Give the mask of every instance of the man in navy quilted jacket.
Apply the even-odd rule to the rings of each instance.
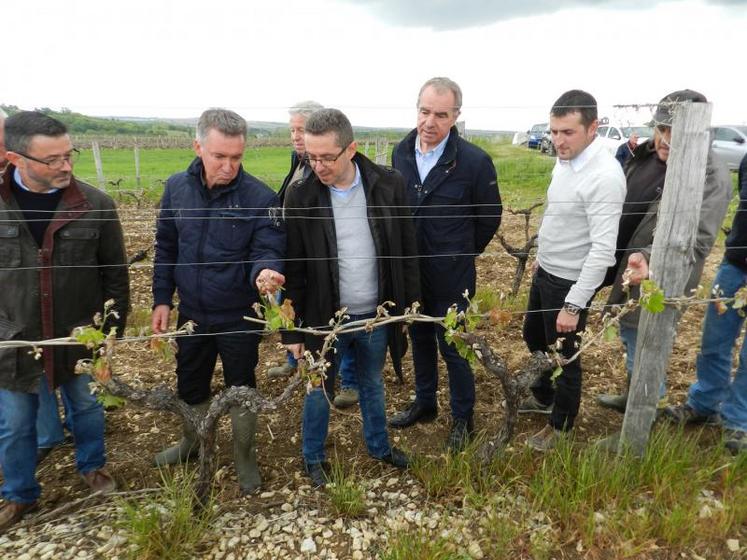
[[[196,323],[195,336],[179,337],[176,372],[178,396],[202,416],[209,406],[211,381],[217,357],[221,357],[225,386],[254,386],[260,337],[242,317],[252,313],[252,305],[259,300],[259,293],[274,293],[284,282],[282,258],[285,252],[285,233],[278,215],[278,199],[274,192],[242,168],[247,129],[246,121],[232,110],[208,109],[199,119],[194,147],[197,156],[186,171],[170,177],[166,184],[157,225],[153,285],[154,306],[152,316],[153,333],[167,332],[174,291],[179,295],[178,327],[189,321]],[[235,407],[230,410],[233,432],[235,461],[239,484],[243,493],[251,493],[261,485],[255,449],[256,414]],[[155,455],[156,466],[182,462],[196,455],[198,448],[193,427],[185,425],[181,442]]]

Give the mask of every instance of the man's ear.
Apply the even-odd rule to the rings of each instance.
[[[11,151],[7,151],[5,155],[6,160],[15,166],[15,167],[19,167],[19,163],[22,163],[23,157],[17,153]]]

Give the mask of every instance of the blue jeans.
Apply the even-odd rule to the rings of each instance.
[[[387,328],[379,327],[370,332],[361,331],[341,334],[335,344],[336,356],[352,355],[358,367],[354,370],[359,388],[359,401],[363,424],[363,433],[368,452],[374,458],[381,458],[390,453],[391,449],[386,428],[385,398],[382,372],[386,356],[388,334]],[[328,372],[324,385],[325,394],[321,387],[314,389],[305,396],[303,415],[303,456],[306,464],[316,464],[325,460],[325,444],[328,433],[329,417],[329,400],[333,394],[335,378],[340,368],[340,359],[333,358],[333,367]],[[373,317],[374,314],[350,315],[350,321]]]
[[[0,464],[5,478],[0,492],[4,499],[20,503],[32,503],[39,498],[41,489],[35,477],[37,444],[36,423],[40,397],[33,393],[25,393],[0,389]],[[103,467],[106,462],[104,443],[104,409],[96,400],[91,398],[89,387],[90,375],[76,375],[71,380],[60,386],[63,398],[68,400],[70,407],[76,451],[76,468],[84,474]]]
[[[619,334],[626,351],[626,358],[625,365],[627,373],[628,383],[629,384],[632,377],[636,352],[637,344],[638,329],[633,327],[625,326],[621,324],[619,328]],[[662,383],[659,394],[660,398],[664,398],[667,392],[666,379]]]
[[[65,419],[64,423],[61,421],[59,413],[59,403],[56,391],[50,391],[46,383],[41,383],[39,391],[39,406],[37,414],[36,428],[37,432],[37,446],[40,448],[46,448],[50,449],[62,444],[64,441],[64,433],[63,428],[72,433],[72,427],[70,410],[70,406],[67,398],[63,395],[63,405],[65,413]],[[93,402],[97,399],[94,395],[89,395]]]
[[[724,428],[747,431],[747,342],[743,342],[739,357],[739,361],[735,376],[731,376],[733,350],[740,333],[744,318],[729,305],[725,313],[719,314],[713,304],[709,304],[704,321],[701,348],[696,361],[696,381],[689,389],[688,404],[699,413],[705,415],[720,413]],[[731,297],[738,290],[747,284],[747,273],[727,261],[722,261],[714,281],[724,297]]]
[[[356,371],[356,366],[355,353],[349,352],[342,355],[340,359],[341,364],[340,367],[341,389],[352,389],[357,391],[358,387]]]

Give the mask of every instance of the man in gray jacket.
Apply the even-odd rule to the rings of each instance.
[[[707,102],[703,94],[690,90],[672,92],[661,100],[654,115],[654,137],[638,146],[625,168],[627,185],[627,193],[617,239],[616,264],[608,270],[604,285],[613,285],[607,302],[608,306],[623,304],[631,298],[637,299],[640,295],[638,284],[648,276],[648,267],[657,219],[658,208],[664,186],[671,139],[672,107],[681,102]],[[713,247],[732,195],[731,182],[726,168],[711,152],[708,159],[698,231],[694,249],[694,259],[693,268],[685,290],[686,295],[696,288],[700,280],[706,258]],[[620,336],[626,351],[626,367],[629,383],[633,370],[640,313],[638,308],[620,318]],[[628,393],[627,389],[620,395],[605,394],[597,396],[597,401],[601,406],[624,412],[626,407]],[[630,294],[623,287],[623,274],[630,268]],[[666,389],[663,385],[661,389],[662,397]]]

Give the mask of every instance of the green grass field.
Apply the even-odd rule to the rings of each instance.
[[[161,190],[162,184],[170,175],[185,170],[195,156],[193,150],[181,149],[140,149],[140,169],[141,179],[140,188],[150,191],[157,197]],[[278,190],[289,169],[291,147],[264,147],[247,148],[244,159],[244,168],[274,189]],[[102,165],[108,190],[137,189],[134,153],[132,149],[102,149]],[[75,176],[91,184],[97,185],[97,178],[93,155],[91,149],[82,149],[80,158],[75,167]],[[369,157],[374,158],[374,145],[369,148]],[[365,147],[361,144],[359,151],[364,152]],[[115,187],[109,182],[117,182],[122,179]]]

